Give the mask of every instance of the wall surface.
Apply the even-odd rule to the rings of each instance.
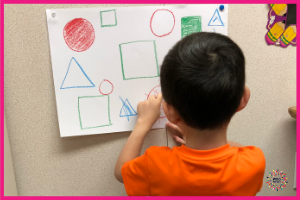
[[[4,196],[18,196],[16,185],[15,177],[12,160],[11,152],[10,147],[7,130],[6,129],[6,122],[4,117]]]
[[[113,174],[114,166],[119,153],[130,133],[128,132],[67,138],[60,138],[56,107],[45,10],[53,8],[70,8],[122,6],[140,6],[138,5],[4,5],[5,49],[5,111],[17,186],[19,195],[85,195],[89,196],[114,195],[126,195],[124,186],[116,181]],[[251,97],[248,105],[245,109],[234,116],[228,129],[228,139],[247,145],[254,145],[262,149],[266,158],[266,174],[273,170],[280,169],[286,173],[289,181],[286,188],[281,191],[272,191],[265,182],[261,191],[258,195],[274,195],[291,196],[296,195],[296,191],[292,188],[295,162],[296,140],[296,120],[290,117],[288,113],[288,107],[296,105],[296,48],[291,46],[285,49],[278,47],[266,45],[265,40],[268,6],[264,4],[260,5],[229,5],[229,35],[242,49],[246,57],[246,83],[251,91]],[[168,144],[165,129],[151,131],[146,139],[143,150],[152,145],[162,146]],[[169,146],[173,142],[168,138]]]

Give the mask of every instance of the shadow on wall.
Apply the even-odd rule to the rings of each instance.
[[[98,146],[103,146],[104,144],[108,144],[112,145],[118,141],[123,140],[125,141],[129,136],[131,132],[119,132],[117,133],[111,133],[95,135],[79,136],[74,137],[70,137],[58,138],[61,147],[60,150],[61,153],[68,153],[85,149],[87,149]],[[60,137],[59,134],[58,137]]]

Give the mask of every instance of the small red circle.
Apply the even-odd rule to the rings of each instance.
[[[94,29],[92,25],[88,20],[81,18],[75,18],[67,23],[65,26],[63,31],[64,39],[69,48],[74,51],[79,52],[85,51],[90,48],[90,47],[93,43],[95,39],[95,33]]]
[[[155,11],[152,16],[150,22],[150,27],[151,31],[155,36],[159,37],[163,37],[168,35],[173,31],[175,24],[175,17],[174,15],[170,10],[166,9],[159,9]],[[173,17],[174,21],[173,27],[172,27],[171,31],[165,34],[161,35],[159,35],[155,34],[152,28],[152,21],[154,16],[157,11],[167,11],[171,13]]]
[[[108,95],[112,93],[114,89],[114,86],[113,85],[109,80],[105,79],[100,83],[99,88],[99,92],[103,95]],[[110,92],[108,93],[103,93],[101,90],[101,86],[103,82],[107,82],[110,83],[112,88]]]

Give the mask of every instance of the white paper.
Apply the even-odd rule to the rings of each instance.
[[[164,57],[173,45],[182,38],[182,34],[189,34],[189,31],[198,30],[210,32],[216,32],[227,35],[228,13],[228,4],[223,11],[219,10],[219,4],[211,5],[165,6],[98,8],[76,9],[62,9],[46,10],[55,90],[60,131],[61,137],[128,131],[133,129],[137,119],[137,106],[140,101],[146,100],[149,95],[160,93],[159,71]],[[152,128],[163,128],[167,120],[161,108],[161,114],[159,119]],[[195,22],[196,26],[191,26],[191,22]],[[189,23],[182,24],[182,20]]]

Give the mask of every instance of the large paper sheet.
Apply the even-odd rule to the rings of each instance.
[[[219,9],[219,5],[161,6],[135,7],[100,8],[74,9],[62,9],[46,10],[50,45],[53,74],[60,131],[61,137],[128,131],[132,130],[137,120],[137,106],[140,101],[144,101],[151,95],[156,95],[161,91],[159,78],[160,68],[165,55],[172,46],[183,37],[192,33],[201,31],[216,32],[227,35],[228,17],[228,5],[224,5],[224,11]],[[163,128],[167,120],[161,109],[161,116],[152,128]]]

